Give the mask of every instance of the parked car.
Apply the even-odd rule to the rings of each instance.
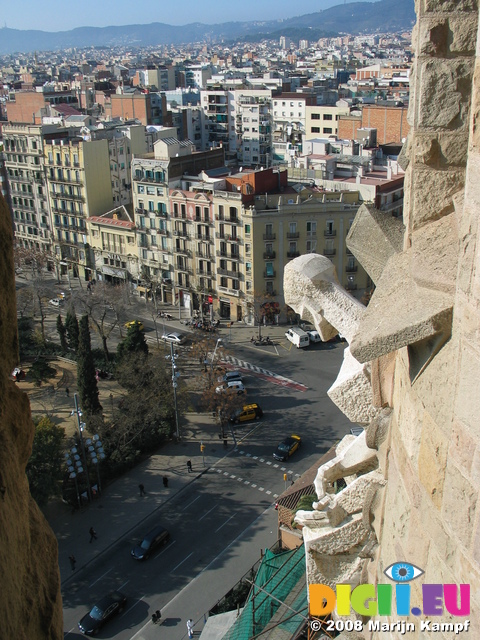
[[[236,392],[237,394],[241,394],[245,392],[245,388],[242,382],[238,380],[236,380],[229,382],[225,382],[221,385],[217,387],[215,391],[219,394],[225,392]]]
[[[301,437],[297,435],[293,434],[291,436],[286,438],[278,445],[277,450],[273,454],[274,459],[281,461],[285,461],[300,447],[301,443]]]
[[[57,308],[63,305],[63,299],[58,298],[54,298],[49,300],[49,304],[52,306],[57,307]]]
[[[243,381],[241,373],[238,371],[228,371],[222,376],[218,378],[218,382],[225,382],[238,381],[242,382]]]
[[[246,405],[242,408],[235,411],[230,418],[230,422],[234,424],[260,419],[263,415],[263,412],[259,405],[255,403]]]
[[[321,342],[322,342],[322,340],[318,331],[314,330],[308,330],[307,332],[310,342],[314,343]]]
[[[163,526],[157,526],[148,533],[145,536],[141,543],[133,548],[131,551],[131,556],[137,560],[145,560],[152,554],[154,550],[160,546],[165,544],[169,541],[170,535],[168,531]]]
[[[298,348],[302,348],[306,347],[310,344],[310,340],[308,334],[304,331],[298,327],[291,327],[285,333],[285,337],[293,344]]]
[[[125,607],[127,600],[126,596],[122,592],[114,591],[100,600],[78,623],[79,630],[86,635],[96,635],[101,628],[114,616],[122,612]]]
[[[144,326],[142,322],[137,320],[133,320],[125,323],[124,325],[127,330],[136,325],[137,325],[140,331],[142,331],[144,330]]]
[[[175,344],[183,344],[186,342],[187,338],[184,334],[181,334],[177,332],[172,332],[167,334],[163,334],[161,338],[165,341],[174,343]]]

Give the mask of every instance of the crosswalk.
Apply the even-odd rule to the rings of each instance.
[[[225,356],[223,362],[245,372],[253,374],[275,384],[302,392],[306,391],[308,387],[291,379],[285,377],[251,363],[247,362],[233,356]]]
[[[280,496],[261,484],[249,480],[218,467],[215,467],[215,471],[226,478],[243,484],[257,490],[265,495],[271,496],[274,501]],[[287,474],[288,480],[293,482],[299,478],[301,474],[295,473],[284,466],[273,461],[254,455],[243,450],[240,450],[236,452],[239,456],[244,456],[263,464],[270,466],[283,474]]]

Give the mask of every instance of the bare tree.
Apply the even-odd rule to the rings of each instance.
[[[33,315],[34,305],[34,291],[32,286],[28,285],[17,290],[16,297],[17,307],[17,311],[20,315],[20,317],[29,316]]]
[[[91,323],[101,339],[106,362],[110,359],[108,348],[107,341],[113,331],[117,325],[120,315],[118,312],[115,318],[111,319],[110,309],[113,309],[113,305],[110,299],[112,295],[112,288],[108,283],[100,282],[95,287],[95,291],[88,290],[76,296],[81,304],[85,313],[87,314]]]

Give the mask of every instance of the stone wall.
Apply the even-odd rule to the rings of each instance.
[[[480,450],[480,392],[480,299],[478,231],[480,216],[480,39],[478,35],[478,8],[476,0],[416,0],[417,22],[412,38],[416,54],[409,112],[410,133],[402,154],[406,172],[403,228],[390,219],[380,220],[378,211],[361,208],[346,243],[375,282],[376,289],[368,308],[349,313],[348,305],[337,303],[346,292],[309,275],[327,268],[295,261],[285,269],[286,301],[309,314],[328,336],[330,325],[339,330],[350,327],[352,333],[344,365],[334,388],[342,392],[328,394],[348,416],[352,401],[363,407],[366,427],[365,442],[347,440],[339,445],[336,459],[320,469],[316,484],[318,498],[317,511],[300,513],[296,518],[304,527],[309,582],[386,583],[383,571],[394,562],[405,561],[420,567],[426,574],[411,582],[413,606],[422,604],[421,585],[427,583],[471,584],[471,638],[480,636]],[[345,499],[331,494],[331,483],[339,477],[346,477]],[[432,633],[421,632],[418,617],[407,618],[416,625],[410,638],[430,638]],[[400,630],[369,634],[373,639],[401,638]],[[300,275],[310,280],[301,293],[296,285]],[[452,633],[439,631],[434,637],[450,640]],[[445,612],[440,621],[447,622],[452,618]],[[407,620],[392,614],[390,621]]]
[[[9,377],[18,360],[17,325],[11,219],[7,205],[0,194],[0,438],[0,557],[1,595],[0,600],[1,638],[16,640],[59,640],[63,638],[62,609],[56,538],[30,494],[25,469],[31,450],[33,439],[33,426],[28,398]]]

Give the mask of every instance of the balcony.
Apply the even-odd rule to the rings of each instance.
[[[307,237],[316,237],[317,234],[316,231],[308,231],[307,229]]]
[[[159,229],[158,228],[158,232],[160,235],[167,236],[168,236],[168,232],[167,229],[161,229],[163,228]]]
[[[267,233],[263,234],[263,240],[268,241],[272,241],[276,240],[276,234],[274,233]]]
[[[348,273],[356,273],[358,269],[358,266],[348,265],[347,264],[345,271]]]
[[[190,250],[189,250],[185,248],[181,248],[175,247],[174,250],[175,253],[189,256],[191,254]]]
[[[298,232],[287,232],[287,238],[290,239],[298,239],[300,235],[300,233]]]
[[[175,236],[184,237],[189,237],[188,231],[184,230],[175,229],[173,232],[174,237]]]
[[[291,252],[287,252],[287,258],[295,258],[300,256],[300,252],[298,251],[289,251]]]
[[[270,272],[265,271],[264,274],[264,278],[275,278],[276,276],[276,271],[268,271]]]
[[[241,279],[241,274],[237,271],[233,271],[221,268],[217,268],[217,274],[230,277],[236,279]]]
[[[337,235],[337,231],[333,229],[328,229],[324,231],[324,237],[334,237]]]
[[[323,252],[323,255],[328,256],[332,256],[336,255],[336,249],[334,248],[325,248]]]
[[[274,251],[269,251],[271,252],[266,252],[263,254],[263,258],[267,260],[270,259],[275,259],[276,257],[276,252]]]
[[[212,239],[209,234],[206,234],[197,232],[196,237],[196,239],[210,242]]]

